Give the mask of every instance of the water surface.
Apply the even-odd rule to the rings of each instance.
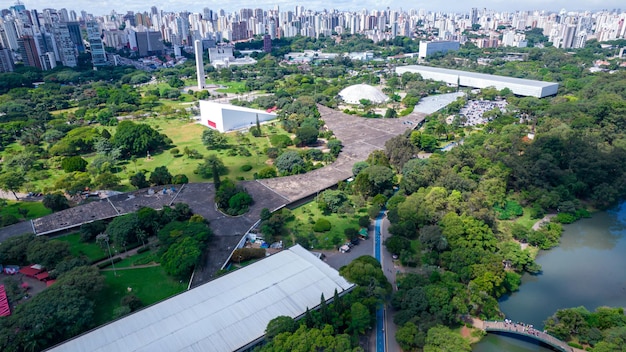
[[[592,218],[580,220],[573,224],[564,226],[564,230],[560,245],[552,250],[540,252],[536,260],[543,270],[541,275],[532,276],[527,274],[523,276],[520,290],[501,300],[500,305],[501,310],[510,319],[531,324],[542,329],[544,320],[559,309],[571,307],[583,306],[591,311],[600,306],[617,306],[626,307],[626,244],[626,202],[613,210],[594,214]],[[536,345],[497,335],[490,334],[474,347],[474,352],[491,352],[502,351],[521,352],[550,350]]]

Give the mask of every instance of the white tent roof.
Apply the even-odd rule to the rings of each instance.
[[[230,351],[237,350],[263,337],[267,323],[273,318],[283,315],[296,317],[319,305],[322,293],[328,299],[332,298],[335,289],[340,293],[355,286],[341,277],[338,272],[300,246],[295,246],[241,269],[101,327],[55,347],[51,351],[90,351],[94,352],[149,351]]]
[[[365,84],[357,84],[345,88],[339,92],[339,96],[346,102],[350,104],[359,104],[361,99],[366,99],[375,104],[383,103],[389,99],[386,95],[376,88],[372,86]]]

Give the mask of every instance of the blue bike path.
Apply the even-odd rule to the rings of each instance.
[[[384,305],[381,305],[376,312],[376,352],[385,352],[385,345],[384,322]],[[384,211],[380,211],[375,221],[374,251],[374,256],[378,261],[382,263],[381,248],[382,248],[381,237],[381,227],[382,221],[384,217]]]

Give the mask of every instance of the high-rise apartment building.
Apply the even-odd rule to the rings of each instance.
[[[14,65],[13,56],[10,50],[9,49],[0,47],[0,72],[10,72],[14,71],[15,66]]]
[[[42,66],[39,57],[35,40],[32,36],[25,35],[18,39],[19,52],[22,58],[23,63],[27,66],[36,67],[42,70]]]
[[[105,49],[103,43],[101,36],[101,33],[98,22],[94,21],[88,21],[86,24],[87,34],[87,38],[90,46],[92,61],[93,66],[100,66],[107,65],[107,61]]]
[[[56,46],[56,52],[58,60],[65,66],[71,67],[75,67],[77,64],[77,50],[71,38],[70,33],[68,27],[66,23],[55,22],[53,23],[52,32]]]

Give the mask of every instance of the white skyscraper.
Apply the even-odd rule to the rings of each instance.
[[[198,40],[194,40],[194,45],[196,60],[197,79],[198,83],[198,89],[204,89],[205,85],[205,75],[203,59],[203,48],[202,41]]]

